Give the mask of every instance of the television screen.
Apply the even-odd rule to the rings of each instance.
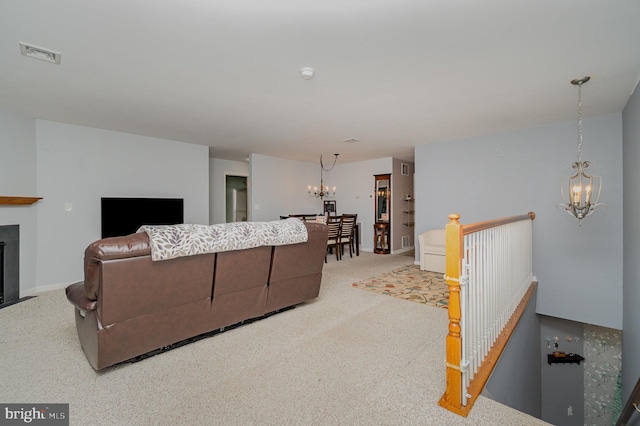
[[[101,202],[101,228],[102,238],[133,234],[143,225],[170,225],[184,223],[184,214],[183,199],[179,198],[116,198],[102,197]]]

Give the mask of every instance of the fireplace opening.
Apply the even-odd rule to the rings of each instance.
[[[4,248],[6,244],[4,241],[0,241],[0,305],[4,303]]]
[[[4,307],[17,302],[20,300],[19,293],[19,225],[6,225],[0,227],[0,308]]]

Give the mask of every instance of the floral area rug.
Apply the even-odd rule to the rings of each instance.
[[[415,302],[448,309],[449,289],[443,278],[443,274],[429,271],[421,271],[418,265],[409,265],[381,275],[377,277],[371,278],[352,284],[353,287],[358,288]]]

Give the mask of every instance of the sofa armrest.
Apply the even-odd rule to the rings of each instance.
[[[122,259],[150,255],[151,251],[148,234],[145,232],[141,232],[124,236],[114,237],[102,239],[94,242],[87,247],[84,254],[84,282],[86,297],[91,300],[97,300],[100,284],[100,272],[101,262],[105,260]]]
[[[77,308],[82,311],[92,311],[96,309],[97,305],[97,301],[93,300],[90,300],[87,296],[85,291],[84,282],[77,282],[66,287],[65,291],[68,300]]]
[[[446,251],[446,231],[443,229],[433,229],[425,232],[419,235],[420,251],[422,253],[429,253],[440,254],[444,255]]]
[[[106,238],[96,241],[88,246],[85,251],[85,256],[92,260],[106,260],[119,259],[149,255],[151,254],[151,248],[148,235],[145,231],[124,236]]]

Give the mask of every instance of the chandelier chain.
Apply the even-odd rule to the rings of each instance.
[[[578,164],[582,164],[582,143],[583,142],[582,129],[582,82],[579,82],[578,85]]]
[[[326,169],[324,168],[322,154],[320,157],[320,161],[321,169],[325,171],[330,171],[335,167],[337,160],[338,154],[334,154],[334,160],[333,164],[330,168]]]
[[[325,171],[331,171],[335,167],[339,153],[334,154],[334,161],[330,168],[325,168],[322,155],[320,157],[320,164],[321,168],[320,173],[320,184],[319,191],[317,187],[313,187],[313,192],[310,184],[308,187],[308,194],[309,196],[322,199],[327,198],[332,198],[335,196],[336,186],[333,187],[333,192],[330,191],[328,186],[324,186],[323,173]]]

